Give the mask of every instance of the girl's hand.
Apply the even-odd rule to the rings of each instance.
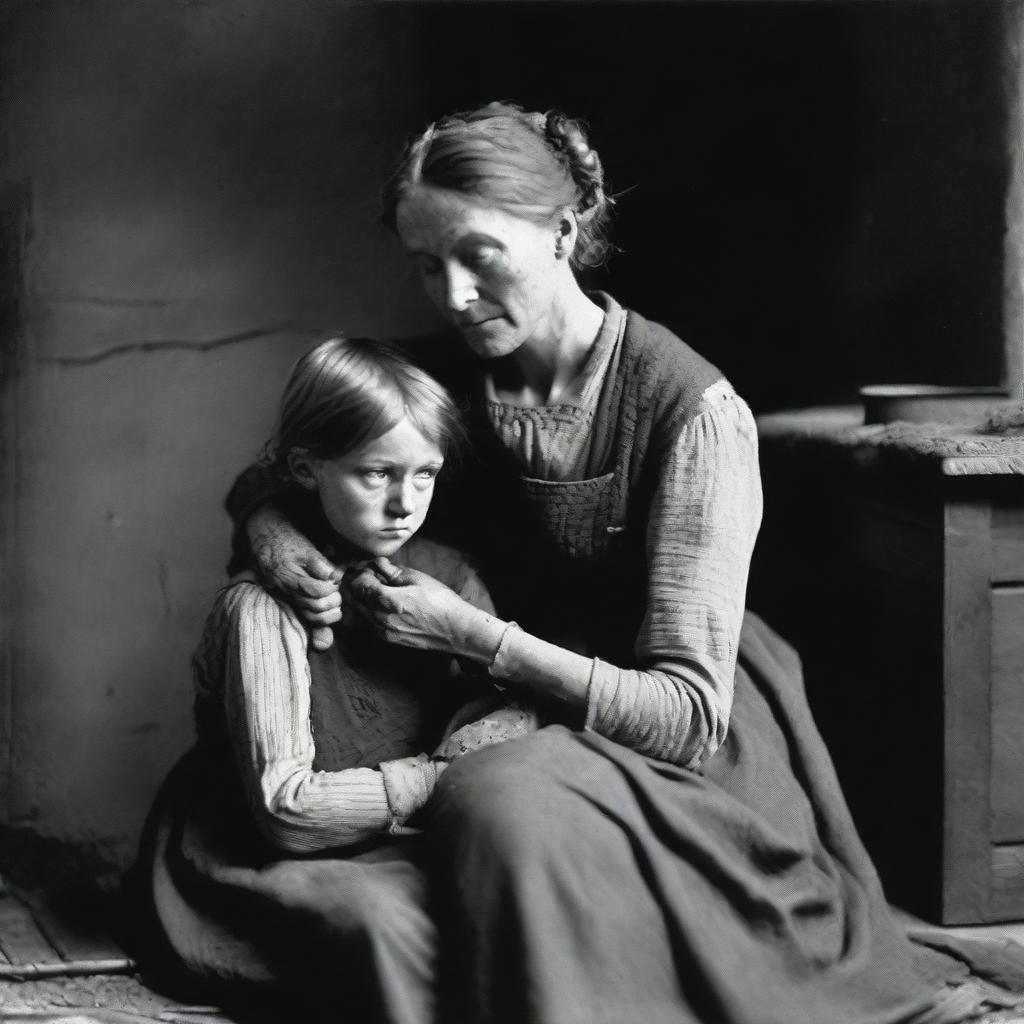
[[[387,642],[412,648],[434,650],[471,658],[488,665],[493,658],[505,624],[467,602],[446,586],[427,574],[410,568],[395,566],[385,558],[376,558],[361,569],[345,574],[345,600],[371,624],[377,634]]]
[[[251,546],[260,575],[268,587],[281,593],[298,612],[310,628],[313,646],[318,650],[326,650],[333,642],[332,625],[341,619],[341,596],[339,585],[343,574],[302,534],[298,531],[275,509],[266,507],[253,514],[247,527]]]

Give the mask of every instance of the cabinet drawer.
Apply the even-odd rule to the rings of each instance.
[[[1012,844],[993,847],[991,861],[992,879],[989,915],[991,920],[1019,920],[1021,916],[1021,909],[1024,904],[1024,844]]]
[[[992,744],[991,809],[992,840],[996,843],[1024,843],[1024,586],[996,587],[992,594],[991,732]]]
[[[991,532],[992,542],[992,577],[994,582],[1017,583],[1024,584],[1024,507],[1016,505],[993,507]]]

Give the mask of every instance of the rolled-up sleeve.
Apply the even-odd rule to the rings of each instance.
[[[725,738],[732,704],[733,683],[750,560],[761,520],[762,498],[758,461],[756,427],[748,405],[722,380],[705,392],[700,412],[682,427],[664,458],[647,528],[648,579],[646,611],[636,643],[637,668],[624,669],[595,658],[592,666],[587,699],[587,726],[642,753],[694,768],[716,751]]]

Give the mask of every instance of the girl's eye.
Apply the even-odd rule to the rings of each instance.
[[[433,480],[437,475],[440,469],[433,467],[422,469],[416,473],[417,478],[425,480]]]
[[[362,473],[363,478],[372,483],[382,482],[387,479],[387,471],[382,469],[364,469]]]

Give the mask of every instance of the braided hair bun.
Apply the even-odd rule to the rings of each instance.
[[[590,145],[580,124],[557,111],[549,111],[545,117],[545,134],[552,146],[565,155],[572,178],[581,190],[580,212],[592,209],[604,200],[603,169],[597,153]]]
[[[444,116],[410,141],[398,166],[384,190],[384,222],[394,229],[398,204],[407,190],[422,183],[468,195],[543,225],[567,207],[577,216],[578,238],[570,261],[575,268],[601,265],[610,250],[607,233],[613,199],[606,192],[603,168],[597,152],[591,147],[583,124],[558,111],[528,112],[516,104],[493,102],[476,110]]]

